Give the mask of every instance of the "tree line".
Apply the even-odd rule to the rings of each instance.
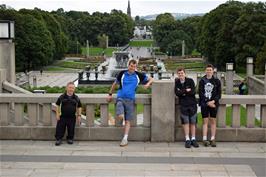
[[[153,23],[153,35],[160,48],[165,52],[169,51],[175,54],[181,55],[181,41],[185,39],[186,45],[186,50],[188,55],[194,48],[201,52],[201,54],[207,58],[207,61],[213,64],[220,69],[225,69],[226,62],[233,62],[239,72],[244,72],[246,63],[246,57],[253,57],[255,61],[255,69],[256,73],[264,74],[264,68],[266,60],[266,3],[264,2],[253,3],[253,2],[246,3],[230,0],[201,17],[192,17],[181,20],[175,20],[170,13],[160,14]]]
[[[127,44],[133,35],[133,20],[121,11],[113,10],[109,13],[104,13],[96,12],[90,15],[88,12],[70,11],[66,12],[61,8],[55,11],[49,12],[36,8],[32,10],[26,9],[15,10],[11,8],[7,8],[6,5],[0,5],[0,20],[10,20],[15,21],[15,40],[14,40],[16,47],[16,67],[17,71],[24,71],[34,69],[38,69],[51,63],[55,60],[59,60],[67,53],[81,53],[81,46],[86,46],[86,40],[88,40],[90,46],[96,46],[101,45],[102,39],[108,36],[109,42],[109,46],[121,46]]]

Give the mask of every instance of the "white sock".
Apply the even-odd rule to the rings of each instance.
[[[215,140],[215,137],[213,136],[211,136],[211,140]]]
[[[203,136],[203,141],[206,141],[207,140],[207,136]]]
[[[196,139],[194,135],[193,137],[192,135],[191,140],[195,140]]]
[[[128,136],[126,133],[123,138],[123,139],[127,140]]]
[[[189,140],[190,140],[189,135],[186,135],[185,137],[186,141]]]

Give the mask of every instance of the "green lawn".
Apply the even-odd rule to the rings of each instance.
[[[47,67],[43,70],[48,71],[65,71],[69,70],[69,69],[62,67],[52,66],[48,66],[50,67]]]
[[[84,69],[88,64],[89,66],[89,63],[85,62],[69,61],[60,61],[56,63],[55,66],[66,68],[80,69]]]
[[[154,48],[154,41],[152,40],[141,40],[137,41],[131,41],[129,42],[129,46],[134,47],[149,47],[153,46]]]
[[[112,52],[116,50],[116,48],[109,48],[105,49],[96,47],[90,47],[89,50],[89,55],[92,56],[101,56],[103,53],[104,50],[105,54],[105,55],[109,57],[112,56]],[[83,47],[82,50],[82,54],[85,55],[86,55],[86,47]]]
[[[240,108],[240,125],[242,126],[246,126],[247,119],[246,108],[245,109],[242,105]],[[226,124],[227,126],[231,126],[232,124],[232,106],[226,108]],[[198,113],[198,126],[202,126],[202,118],[201,113]],[[260,126],[260,120],[259,122],[256,118],[255,120],[255,126]]]
[[[179,67],[184,67],[186,69],[193,69],[201,71],[204,70],[205,64],[202,62],[197,62],[183,63],[171,62],[167,62],[167,61],[166,59],[165,64],[166,70],[173,70],[171,71],[175,70],[174,71]]]

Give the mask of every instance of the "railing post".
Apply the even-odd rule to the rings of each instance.
[[[238,104],[233,104],[232,107],[232,127],[235,128],[239,128],[240,126],[240,105]]]
[[[30,103],[28,104],[28,108],[29,124],[32,126],[36,126],[38,122],[37,123],[38,117],[38,104],[36,103]]]
[[[3,126],[7,126],[9,122],[9,104],[7,103],[0,103],[0,116],[1,114],[0,119],[0,125]]]
[[[137,126],[137,104],[135,104],[134,117],[132,121],[131,122],[131,126],[133,127]]]
[[[255,105],[248,104],[247,106],[246,104],[247,118],[247,126],[246,124],[247,128],[254,128],[254,124],[255,112]]]
[[[23,114],[24,112],[23,107],[24,105],[20,103],[15,103],[15,110],[14,108],[15,114],[15,125],[18,126],[22,126],[24,123],[24,116],[23,118],[24,114]]]
[[[94,126],[95,112],[95,106],[93,104],[89,104],[87,105],[86,106],[86,125],[87,127],[91,127]]]
[[[52,107],[51,103],[44,103],[43,106],[43,125],[48,126],[50,126],[52,122],[51,117],[52,117],[51,114],[52,116],[52,111],[51,107],[52,109],[51,105]]]
[[[152,86],[152,107],[151,128],[151,141],[160,141],[173,142],[175,139],[175,96],[173,91],[174,89],[174,82],[172,81],[165,81],[161,80],[159,81],[155,81]]]
[[[261,105],[261,126],[262,128],[266,128],[266,105]]]
[[[218,119],[218,127],[221,128],[225,128],[226,126],[226,106],[225,104],[221,104],[219,107],[218,112],[218,117],[217,115]]]
[[[144,103],[144,108],[143,112],[144,110],[143,115],[143,126],[146,127],[150,127],[151,125],[151,105],[145,104]]]
[[[101,122],[101,126],[105,127],[108,126],[108,104],[101,104],[100,106],[100,110]]]

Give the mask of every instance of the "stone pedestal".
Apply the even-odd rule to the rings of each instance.
[[[226,94],[229,95],[233,95],[233,82],[234,74],[233,67],[233,63],[227,63],[226,66]]]
[[[174,85],[174,81],[165,81],[161,80],[159,81],[155,81],[152,86],[152,107],[151,128],[151,141],[156,142],[174,142],[175,138],[175,106]]]
[[[15,74],[15,44],[11,41],[13,40],[0,40],[0,69],[5,69],[6,71],[6,78],[4,79],[13,84],[15,84],[16,77]]]

